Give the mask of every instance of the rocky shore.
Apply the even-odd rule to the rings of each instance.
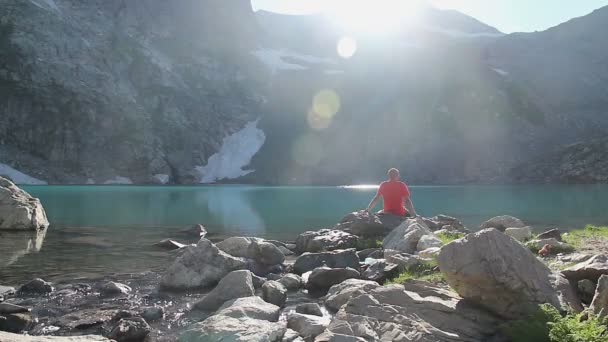
[[[353,212],[333,226],[300,234],[295,241],[277,241],[251,237],[230,237],[219,241],[207,235],[203,225],[193,226],[189,233],[199,241],[193,245],[168,239],[158,243],[176,258],[163,272],[76,281],[68,284],[53,284],[38,278],[19,286],[0,286],[0,341],[328,341],[512,341],[504,327],[533,313],[540,305],[549,304],[561,312],[603,316],[608,312],[608,258],[605,246],[582,251],[568,243],[560,231],[554,230],[537,235],[522,220],[509,216],[499,216],[484,222],[477,232],[470,232],[458,219],[444,215],[403,219],[392,216]]]

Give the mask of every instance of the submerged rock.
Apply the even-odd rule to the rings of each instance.
[[[525,223],[521,220],[515,217],[507,215],[503,215],[501,216],[497,216],[490,219],[484,222],[480,226],[481,230],[489,228],[494,228],[502,232],[503,232],[508,228],[519,228],[526,227]]]
[[[161,282],[161,287],[167,289],[186,289],[210,287],[214,285],[227,274],[232,271],[245,268],[247,263],[240,258],[236,258],[220,250],[212,243],[203,237],[195,247],[185,247],[182,255],[176,259],[163,275]]]
[[[355,248],[359,238],[356,236],[344,231],[332,229],[323,229],[316,231],[308,231],[299,235],[296,240],[296,249],[299,253],[310,252],[316,252],[329,251],[341,249]]]
[[[101,285],[100,290],[101,295],[107,296],[118,295],[126,295],[130,293],[132,289],[128,286],[124,284],[114,282],[110,281]]]
[[[238,270],[229,273],[218,283],[216,287],[201,300],[195,303],[194,308],[207,311],[214,311],[223,305],[226,301],[237,298],[254,296],[254,288],[250,270]]]
[[[47,228],[49,224],[46,214],[39,200],[18,187],[6,178],[0,177],[0,230],[38,230]]]
[[[26,293],[35,294],[43,294],[52,292],[54,289],[51,283],[47,282],[40,278],[36,278],[27,283],[23,285],[19,288],[19,293],[26,294]]]
[[[355,249],[350,249],[346,250],[342,250],[318,253],[307,253],[303,254],[296,259],[293,267],[295,274],[301,274],[312,270],[318,267],[325,266],[332,268],[343,268],[348,267],[356,269],[359,269],[359,259],[356,253]]]
[[[119,320],[109,333],[108,337],[119,342],[137,342],[144,341],[148,335],[151,331],[151,328],[143,318],[139,317],[135,317],[131,318],[127,318]]]

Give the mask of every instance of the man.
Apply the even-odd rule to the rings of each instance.
[[[400,176],[399,170],[392,168],[388,171],[388,180],[381,183],[377,193],[367,207],[366,211],[371,212],[381,197],[383,200],[383,209],[381,213],[391,214],[401,216],[410,216],[415,217],[417,215],[412,203],[409,190],[406,184],[399,180]]]

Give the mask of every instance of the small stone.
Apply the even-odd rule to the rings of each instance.
[[[301,277],[297,275],[292,273],[287,274],[278,280],[287,290],[292,291],[299,290],[302,285],[302,281]]]
[[[483,222],[480,226],[480,230],[490,228],[494,228],[502,232],[503,232],[508,228],[518,228],[526,226],[523,221],[515,217],[507,215],[498,216],[494,217],[487,221]]]
[[[106,296],[122,295],[126,295],[130,293],[132,289],[128,286],[124,284],[111,281],[101,285],[100,290],[101,295]]]
[[[112,329],[108,337],[117,341],[118,342],[135,342],[144,341],[145,339],[151,331],[150,327],[144,319],[140,317],[129,318],[121,319]]]
[[[164,316],[164,309],[161,307],[147,307],[142,310],[142,317],[148,322],[153,322],[162,319]]]
[[[18,305],[7,303],[0,303],[0,314],[11,314],[28,312],[30,311],[26,308]]]
[[[27,283],[23,285],[19,288],[19,293],[43,294],[52,292],[54,289],[50,283],[43,280],[39,278],[36,278]]]
[[[298,313],[323,317],[323,313],[320,306],[318,304],[314,303],[305,303],[296,306],[296,312]]]
[[[548,230],[540,234],[535,238],[540,239],[546,239],[553,238],[560,242],[562,241],[561,232],[559,229],[550,229],[552,230]]]
[[[262,297],[266,302],[282,307],[284,306],[287,298],[287,289],[279,282],[270,280],[264,283],[262,287]]]

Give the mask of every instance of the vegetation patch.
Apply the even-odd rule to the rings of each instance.
[[[445,280],[442,273],[440,272],[436,261],[432,260],[433,261],[428,261],[409,268],[401,273],[395,278],[389,279],[385,282],[385,285],[394,284],[401,284],[408,280],[412,279],[417,280],[422,280],[434,283],[443,282]]]
[[[441,241],[443,245],[445,245],[453,241],[465,237],[463,236],[467,235],[461,232],[443,232],[436,234],[436,235]]]
[[[588,225],[584,229],[578,230],[574,230],[566,233],[562,235],[562,239],[567,243],[571,245],[576,249],[587,247],[591,244],[604,244],[604,245],[608,243],[608,227],[604,227]]]
[[[502,325],[501,329],[506,336],[513,342],[598,342],[608,340],[608,329],[606,326],[606,319],[601,319],[594,315],[580,314],[569,314],[563,317],[556,308],[548,304],[542,304],[533,312],[522,319],[511,321]]]
[[[356,244],[356,248],[357,250],[361,250],[373,248],[382,248],[382,240],[370,239],[359,239]]]

